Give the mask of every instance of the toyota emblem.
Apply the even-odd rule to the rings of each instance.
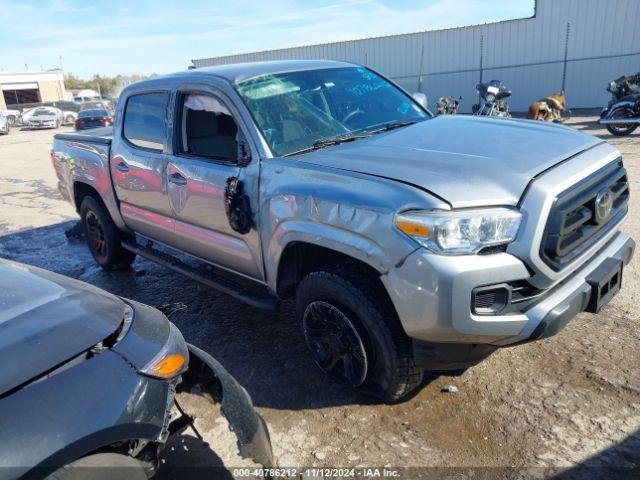
[[[608,187],[598,193],[595,200],[595,219],[597,223],[601,223],[606,220],[609,216],[611,212],[613,205],[613,196],[612,192]]]

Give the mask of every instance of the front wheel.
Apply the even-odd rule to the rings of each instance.
[[[623,136],[631,134],[638,126],[638,124],[630,123],[628,124],[606,124],[607,130],[612,134],[616,136]],[[629,107],[622,107],[621,108],[617,108],[610,114],[609,118],[615,119],[634,118],[634,110]]]
[[[80,214],[88,246],[95,260],[103,269],[108,271],[126,268],[130,266],[135,259],[135,254],[123,248],[121,243],[126,235],[117,228],[103,204],[91,196],[86,196],[82,201],[80,210]]]
[[[375,396],[387,402],[398,401],[421,384],[424,372],[415,363],[411,340],[404,332],[393,308],[382,287],[376,285],[377,280],[355,265],[330,265],[309,273],[299,284],[296,297],[297,315],[313,360],[320,369],[337,381],[362,393]]]

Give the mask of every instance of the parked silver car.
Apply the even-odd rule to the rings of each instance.
[[[4,135],[9,133],[10,131],[10,124],[7,117],[4,113],[0,111],[0,134]]]
[[[114,128],[83,134],[56,134],[52,151],[61,193],[73,203],[82,219],[94,259],[107,270],[125,267],[139,254],[258,307],[275,308],[279,299],[295,297],[300,324],[315,364],[341,382],[389,401],[396,401],[420,385],[424,369],[457,371],[479,362],[498,348],[554,335],[580,311],[598,312],[620,290],[623,267],[633,255],[635,242],[618,229],[628,212],[629,181],[619,152],[605,142],[566,127],[522,120],[458,116],[431,117],[422,103],[368,67],[333,61],[285,61],[218,66],[146,80],[127,87],[120,97]],[[172,251],[192,257],[186,263]]]
[[[28,113],[27,124],[29,129],[53,128],[57,129],[62,125],[64,120],[63,113],[61,110],[54,107],[38,107]]]

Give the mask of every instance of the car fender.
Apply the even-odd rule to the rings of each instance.
[[[282,255],[287,246],[295,242],[302,242],[323,247],[346,255],[363,262],[382,274],[404,259],[419,246],[395,227],[394,219],[396,212],[417,209],[448,209],[449,205],[416,186],[386,178],[298,161],[293,157],[269,159],[263,163],[261,177],[261,200],[257,225],[261,233],[263,254],[267,284],[271,290],[277,291],[278,273]]]
[[[198,393],[209,398],[212,402],[220,402],[222,413],[227,420],[231,429],[237,437],[237,446],[242,457],[251,459],[267,468],[275,467],[268,428],[263,418],[254,410],[251,398],[247,392],[227,371],[218,361],[208,354],[194,345],[188,344],[190,356],[189,367],[182,377],[182,381],[177,387],[176,392],[188,391],[192,393]]]
[[[136,439],[154,440],[161,432],[170,392],[168,382],[139,375],[117,352],[107,350],[92,358],[74,364],[60,372],[49,374],[48,378],[33,383],[0,400],[0,479],[18,477],[27,472],[34,478],[46,477],[45,471],[51,471],[101,448],[123,440]]]
[[[277,275],[280,258],[288,245],[300,242],[320,246],[349,256],[369,265],[382,274],[389,270],[393,265],[394,261],[390,258],[389,253],[383,246],[374,239],[364,234],[348,230],[335,225],[324,224],[311,221],[295,220],[288,220],[280,223],[275,230],[268,247],[266,261],[270,288],[276,290]]]

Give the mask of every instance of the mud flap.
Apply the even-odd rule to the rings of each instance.
[[[237,439],[238,448],[242,457],[251,459],[267,468],[274,467],[272,448],[268,428],[264,420],[254,409],[249,394],[226,370],[220,363],[207,353],[188,343],[190,356],[189,367],[182,377],[182,381],[177,388],[177,392],[188,392],[209,397],[212,402],[221,404],[221,409]]]

